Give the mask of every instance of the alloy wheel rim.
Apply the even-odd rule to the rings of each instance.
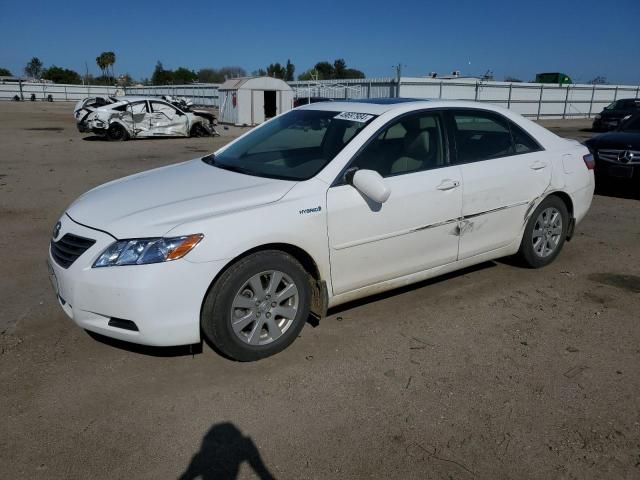
[[[244,343],[254,346],[266,345],[280,338],[291,326],[298,312],[299,300],[299,293],[296,285],[289,275],[277,270],[269,270],[257,274],[246,280],[236,294],[232,303],[230,315],[231,328],[236,336]]]
[[[559,245],[562,234],[562,216],[559,210],[553,207],[551,207],[542,211],[538,216],[534,225],[532,239],[533,250],[536,255],[541,258],[545,258],[553,254]]]

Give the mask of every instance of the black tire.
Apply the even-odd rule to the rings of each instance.
[[[308,318],[311,299],[311,288],[309,275],[297,260],[285,252],[274,250],[265,250],[250,255],[240,260],[227,269],[217,280],[206,296],[201,313],[201,327],[205,336],[221,354],[239,361],[255,361],[276,354],[290,345],[299,334]],[[237,310],[232,310],[235,300],[250,279],[255,276],[268,271],[280,271],[292,280],[297,290],[297,309],[293,320],[277,339],[270,340],[266,317],[261,318],[259,338],[266,337],[263,341],[271,343],[252,345],[239,337],[246,332],[237,333],[233,330],[232,321]],[[252,307],[245,312],[255,315],[259,314],[259,307]],[[251,330],[258,324],[252,322],[246,329]],[[254,293],[250,292],[247,297],[254,301]],[[272,320],[276,320],[275,313]]]
[[[204,137],[209,135],[206,129],[202,124],[198,123],[194,125],[193,125],[190,131],[190,136],[193,137]]]
[[[527,266],[531,268],[541,268],[551,263],[557,257],[561,250],[566,239],[570,219],[567,207],[564,201],[557,196],[551,195],[542,201],[531,216],[526,226],[517,257]],[[540,242],[553,242],[554,235],[551,234],[552,228],[547,228],[540,222],[540,218],[544,211],[548,213],[549,209],[553,209],[559,213],[561,220],[561,226],[558,240],[551,252],[544,256],[534,247],[534,230],[536,226],[542,227],[543,235],[547,233],[551,236],[548,238],[542,237]],[[553,245],[553,243],[548,243],[542,248],[546,250],[548,245]]]
[[[126,130],[123,126],[118,123],[114,123],[109,126],[107,133],[107,138],[111,141],[124,141],[128,139],[128,134]]]

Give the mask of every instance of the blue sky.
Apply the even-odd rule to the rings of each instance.
[[[99,73],[94,59],[101,51],[112,50],[117,54],[116,74],[127,72],[135,78],[150,77],[157,59],[167,68],[187,67],[194,69],[238,64],[250,72],[271,62],[291,60],[299,73],[321,60],[345,59],[348,65],[362,70],[370,77],[393,75],[392,65],[402,63],[404,75],[424,75],[431,71],[445,74],[457,69],[466,74],[481,74],[490,69],[500,81],[507,75],[530,81],[540,71],[562,71],[581,83],[600,74],[613,83],[640,84],[640,0],[594,0],[516,1],[488,0],[434,1],[422,0],[387,1],[369,0],[318,1],[236,0],[185,2],[160,0],[121,2],[99,1],[66,2],[0,0],[0,29],[3,39],[0,48],[0,65],[19,75],[31,56],[37,56],[48,66],[54,64],[83,72],[87,61],[91,74]]]

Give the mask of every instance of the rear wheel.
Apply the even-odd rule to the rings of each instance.
[[[208,293],[202,311],[201,322],[202,330],[209,341],[224,354],[239,361],[254,361],[278,353],[293,342],[303,327],[308,317],[311,297],[310,283],[308,274],[296,259],[283,252],[273,250],[254,253],[239,261],[223,273]]]
[[[558,196],[549,196],[536,209],[527,223],[518,255],[527,266],[534,268],[539,268],[550,264],[558,255],[565,241],[569,224],[569,214],[565,204]]]
[[[125,128],[121,125],[117,123],[114,123],[109,126],[107,133],[107,138],[112,141],[123,141],[128,139],[128,134]]]

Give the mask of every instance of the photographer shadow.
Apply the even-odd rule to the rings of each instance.
[[[195,454],[186,470],[178,479],[183,480],[193,480],[197,479],[208,480],[237,480],[241,463],[247,462],[260,480],[271,480],[275,478],[270,472],[264,463],[256,446],[251,438],[243,435],[235,425],[228,422],[213,425],[203,439],[200,450]]]

